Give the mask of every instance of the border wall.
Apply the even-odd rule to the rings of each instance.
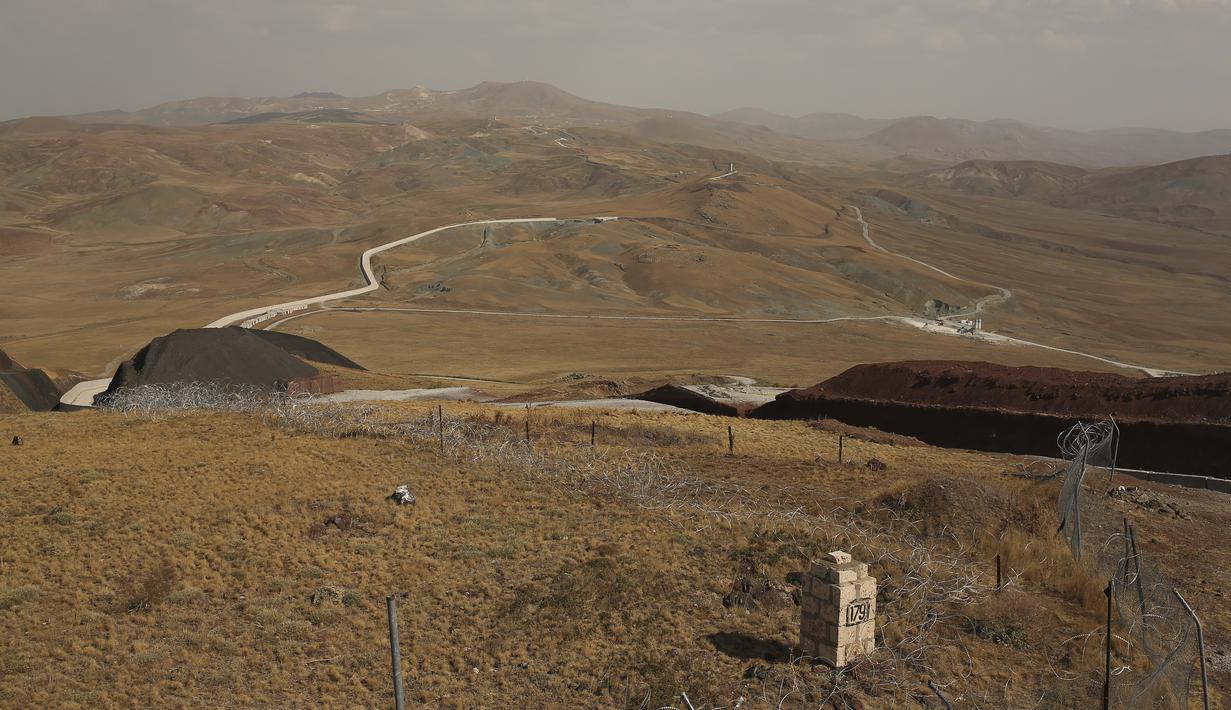
[[[752,412],[751,417],[762,419],[808,419],[831,418],[853,426],[862,426],[914,437],[934,446],[1052,457],[1057,455],[1055,433],[1071,426],[1079,418],[1051,414],[1015,412],[987,408],[946,406],[836,397],[802,400],[778,399]],[[1123,442],[1118,453],[1117,467],[1160,471],[1231,480],[1231,425],[1206,422],[1172,422],[1153,420],[1117,418]],[[1151,473],[1159,482],[1180,483]]]

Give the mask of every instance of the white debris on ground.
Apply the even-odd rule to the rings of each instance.
[[[759,406],[774,400],[777,396],[789,390],[789,388],[782,388],[759,386],[754,379],[741,376],[727,376],[728,384],[708,384],[684,385],[684,388],[719,402],[739,406]]]
[[[411,505],[415,504],[417,499],[409,489],[408,484],[403,484],[396,487],[389,499],[399,505]]]
[[[447,387],[443,388],[408,389],[404,390],[349,390],[320,397],[321,401],[337,402],[438,400],[487,402],[495,399],[491,395],[468,387]]]
[[[572,400],[564,400],[522,403],[496,403],[495,407],[524,408],[555,407],[566,408],[636,410],[652,412],[669,412],[692,413],[691,411],[675,406],[641,400],[620,398],[610,399]]]

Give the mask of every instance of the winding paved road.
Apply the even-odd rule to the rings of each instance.
[[[873,240],[870,235],[870,226],[865,220],[860,209],[852,205],[847,206],[854,211],[857,220],[861,227],[864,240],[876,250],[894,257],[909,261],[933,271],[952,280],[985,287],[997,290],[1000,294],[994,294],[978,300],[972,310],[943,317],[939,320],[947,320],[965,317],[983,312],[986,305],[1005,302],[1013,297],[1012,291],[1006,288],[994,285],[962,278],[921,260],[888,250]]]
[[[439,227],[375,247],[363,252],[360,262],[361,272],[367,284],[363,287],[241,311],[218,319],[205,326],[207,328],[224,327],[278,311],[289,311],[299,308],[358,296],[378,290],[380,286],[372,266],[372,257],[378,254],[441,232],[462,227],[496,224],[514,224],[556,222],[563,221],[553,217],[539,217],[474,221]]]
[[[245,310],[225,316],[207,324],[205,328],[220,328],[277,313],[288,312],[331,301],[350,298],[372,292],[381,288],[372,265],[372,258],[379,253],[407,244],[444,231],[462,227],[495,224],[516,224],[554,222],[565,221],[552,217],[483,220],[454,224],[432,229],[369,249],[361,254],[360,265],[362,275],[366,283],[363,287]],[[94,397],[106,390],[110,383],[111,377],[89,380],[77,384],[62,396],[61,403],[76,406],[92,406]]]
[[[870,227],[857,206],[848,205],[854,212],[861,227],[864,240],[873,248],[883,253],[915,263],[953,280],[996,290],[1000,293],[979,299],[971,310],[939,318],[940,322],[983,313],[986,306],[1007,301],[1013,297],[1012,291],[1001,286],[965,279],[920,260],[888,250],[874,241],[870,235]],[[1148,367],[1119,361],[1079,351],[1057,347],[985,331],[979,331],[967,335],[989,343],[1010,344],[1039,348],[1087,358],[1122,368],[1139,371],[1151,377],[1193,374],[1184,372]],[[916,326],[921,319],[906,319],[915,321]]]

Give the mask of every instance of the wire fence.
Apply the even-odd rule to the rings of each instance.
[[[774,529],[784,544],[801,542],[854,551],[862,560],[885,571],[879,581],[884,614],[898,619],[904,631],[878,648],[878,654],[859,658],[835,677],[809,675],[793,664],[763,685],[761,704],[774,707],[843,707],[851,683],[870,687],[897,706],[912,700],[919,677],[947,677],[959,687],[975,669],[936,666],[938,652],[953,642],[944,635],[960,617],[956,610],[993,590],[973,548],[955,537],[943,540],[916,533],[921,523],[890,507],[854,512],[843,508],[817,509],[816,501],[828,498],[826,489],[793,486],[775,490],[695,476],[684,462],[651,450],[623,447],[591,447],[539,437],[527,439],[511,415],[495,419],[453,415],[438,409],[407,420],[392,421],[389,410],[355,403],[334,403],[311,397],[205,383],[141,386],[113,393],[99,406],[135,417],[159,419],[199,410],[250,413],[268,424],[325,436],[386,438],[427,451],[437,451],[457,463],[499,466],[501,470],[565,491],[596,498],[613,498],[666,515],[699,531],[752,523],[759,529]]]
[[[321,435],[387,438],[437,450],[459,462],[494,465],[561,488],[592,496],[615,495],[640,507],[669,513],[690,512],[703,528],[749,521],[774,524],[860,552],[862,560],[900,571],[882,580],[887,614],[921,623],[905,625],[914,629],[876,656],[858,660],[846,677],[875,676],[882,692],[904,700],[910,696],[910,674],[936,675],[930,653],[945,640],[936,636],[938,611],[950,602],[960,606],[992,590],[981,569],[971,561],[973,551],[954,539],[946,547],[912,532],[913,520],[883,518],[900,514],[889,510],[874,511],[882,518],[840,510],[816,510],[812,503],[821,498],[820,491],[798,489],[773,495],[735,483],[696,478],[679,461],[651,450],[622,448],[604,450],[529,439],[516,426],[475,417],[447,416],[440,409],[408,421],[392,421],[376,406],[327,402],[314,397],[208,383],[140,386],[109,394],[102,407],[131,415],[156,419],[199,409],[256,414],[266,423]],[[1114,476],[1119,432],[1114,420],[1079,424],[1061,434],[1057,442],[1067,462],[1058,502],[1059,529],[1077,560],[1107,580],[1112,618],[1106,707],[1123,708],[1188,708],[1200,652],[1198,621],[1158,567],[1138,546],[1135,529],[1100,496],[1088,491],[1095,467],[1109,466]],[[801,687],[802,678],[789,675],[767,691],[766,701],[792,696],[833,699],[842,687]]]
[[[1089,490],[1089,484],[1099,480],[1109,485],[1113,476],[1120,432],[1113,420],[1078,424],[1060,434],[1057,445],[1068,462],[1058,501],[1059,529],[1076,558],[1094,573],[1109,579],[1107,588],[1111,637],[1106,670],[1106,708],[1189,708],[1192,679],[1201,663],[1202,650],[1198,641],[1198,621],[1159,566],[1140,549],[1135,528],[1107,503],[1109,496]],[[1111,467],[1106,480],[1092,467]]]

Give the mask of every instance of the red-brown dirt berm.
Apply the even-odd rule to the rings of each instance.
[[[1160,378],[1133,378],[1120,375],[1039,367],[1013,367],[983,362],[929,361],[907,361],[858,365],[811,388],[785,393],[782,398],[803,401],[820,397],[844,397],[894,402],[990,408],[1014,412],[1031,412],[1086,417],[1116,416],[1188,421],[1231,421],[1231,373]]]
[[[834,419],[853,426],[869,427],[913,437],[936,446],[1047,456],[1058,456],[1056,436],[1077,421],[1115,416],[1121,432],[1117,461],[1121,467],[1231,478],[1231,374],[1153,379],[1135,379],[1122,376],[1034,367],[1015,368],[979,362],[921,361],[860,365],[811,388],[787,392],[749,414],[762,419]]]

